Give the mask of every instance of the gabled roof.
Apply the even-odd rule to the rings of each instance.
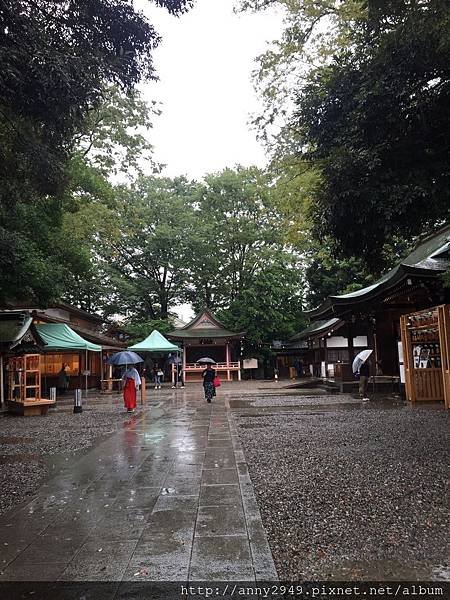
[[[239,333],[233,332],[225,328],[224,326],[209,309],[204,309],[197,314],[195,318],[186,325],[167,334],[170,339],[212,338],[233,338],[241,337],[245,334],[243,332]]]
[[[43,342],[33,325],[33,320],[29,313],[17,311],[7,311],[0,313],[0,350],[4,351],[13,349],[19,345],[22,341],[26,341],[43,346]]]
[[[335,330],[341,327],[345,323],[338,318],[334,318],[330,319],[319,320],[314,322],[310,326],[299,333],[291,337],[288,341],[288,343],[307,339],[312,338],[326,334],[331,330]]]
[[[312,318],[319,317],[325,318],[334,314],[338,315],[348,311],[354,306],[373,300],[390,290],[408,278],[435,278],[450,268],[450,223],[433,234],[419,240],[412,252],[390,271],[373,284],[351,293],[333,296],[329,296],[319,307],[308,312]]]
[[[179,350],[177,346],[168,341],[158,330],[154,330],[147,338],[140,342],[128,348],[130,350],[137,351],[160,352],[173,352]]]

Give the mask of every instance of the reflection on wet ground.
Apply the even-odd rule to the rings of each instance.
[[[276,574],[243,456],[224,394],[209,406],[201,396],[201,388],[196,386],[190,392],[161,395],[158,405],[147,409],[93,449],[52,459],[55,475],[40,488],[37,495],[0,518],[0,537],[6,550],[2,552],[0,580],[118,580],[145,581],[198,579],[237,580],[276,579]]]

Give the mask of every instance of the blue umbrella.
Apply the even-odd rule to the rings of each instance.
[[[113,365],[122,365],[135,364],[140,363],[144,361],[139,355],[132,351],[121,351],[114,354],[108,358],[107,363]]]

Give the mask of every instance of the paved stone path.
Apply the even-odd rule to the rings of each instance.
[[[201,387],[186,393],[179,391],[163,398],[158,406],[146,409],[143,415],[80,457],[70,458],[58,474],[44,485],[36,497],[0,518],[0,580],[95,581],[203,581],[274,580],[277,576],[243,455],[224,393],[209,406],[201,397]]]

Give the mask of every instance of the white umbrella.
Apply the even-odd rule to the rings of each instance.
[[[360,352],[358,354],[355,358],[352,365],[352,369],[353,373],[358,373],[362,365],[363,364],[367,361],[368,357],[372,354],[373,350],[372,349],[368,349]]]

